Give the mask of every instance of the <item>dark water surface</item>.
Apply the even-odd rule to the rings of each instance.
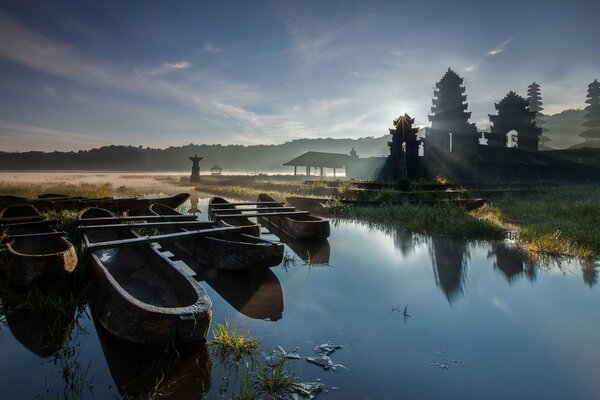
[[[344,347],[331,355],[333,362],[347,367],[326,371],[301,359],[287,362],[293,372],[304,381],[321,380],[327,391],[317,397],[325,399],[379,399],[400,398],[423,399],[455,398],[468,399],[596,399],[600,397],[600,302],[597,264],[566,261],[530,265],[525,255],[505,244],[477,243],[404,233],[401,229],[383,229],[346,221],[335,221],[329,242],[307,246],[291,241],[285,251],[294,259],[263,274],[251,275],[206,273],[203,284],[213,301],[213,324],[227,319],[259,340],[266,352],[280,346],[289,351],[295,347],[302,356],[314,356],[314,346],[330,341]],[[175,362],[164,350],[126,344],[96,326],[88,312],[74,321],[58,324],[55,348],[39,350],[35,337],[44,318],[36,315],[8,315],[0,327],[0,398],[56,398],[82,391],[84,398],[119,398],[119,388],[139,386],[141,391],[151,391],[158,380],[168,385],[172,398],[199,397],[205,391],[207,398],[230,398],[238,389],[227,385],[227,369],[202,345],[185,348]],[[206,219],[206,199],[199,199],[200,219]],[[68,331],[71,337],[57,350]]]

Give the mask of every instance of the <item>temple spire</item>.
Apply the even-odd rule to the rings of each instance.
[[[586,103],[590,105],[585,107],[586,115],[583,117],[587,120],[582,125],[588,129],[578,135],[588,140],[600,139],[600,84],[597,79],[588,85],[588,91]]]

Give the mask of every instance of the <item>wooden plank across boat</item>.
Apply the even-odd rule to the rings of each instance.
[[[26,204],[5,207],[0,213],[0,225],[6,235],[2,244],[4,250],[0,264],[0,269],[12,284],[18,287],[24,287],[39,281],[60,279],[73,272],[77,265],[78,258],[74,246],[59,233],[55,231],[34,206]]]
[[[305,213],[291,214],[281,213],[277,215],[268,211],[258,211],[258,214],[265,214],[265,217],[259,217],[259,221],[269,226],[274,226],[293,238],[303,240],[322,240],[328,238],[330,234],[330,229],[329,220],[327,219]],[[269,204],[276,200],[266,194],[260,194],[257,200],[260,204],[264,203],[266,208],[270,207]]]
[[[238,226],[244,228],[244,232],[260,238],[261,232],[261,228],[260,224],[252,222],[248,217],[242,215],[243,213],[235,207],[238,205],[252,205],[248,202],[240,203],[232,203],[221,197],[213,197],[209,200],[208,211],[208,215],[210,219],[216,222],[218,226]],[[219,212],[223,212],[223,210],[231,210],[230,214],[241,215],[238,217],[230,217],[225,220],[217,217],[213,211],[213,208],[219,209]]]
[[[94,315],[106,329],[114,335],[131,342],[150,345],[182,344],[203,340],[208,332],[212,315],[212,303],[205,290],[193,279],[185,274],[170,260],[150,244],[131,244],[131,245],[94,250],[90,252],[89,270],[91,275],[91,283],[89,293],[89,304]],[[134,232],[121,229],[98,229],[85,231],[84,241],[91,244],[95,243],[140,238]],[[115,217],[110,211],[98,208],[89,208],[79,212],[78,219],[82,224],[88,219],[103,217]]]
[[[60,195],[54,194],[40,195],[44,197],[32,198],[26,198],[11,196],[0,196],[0,208],[6,207],[10,205],[21,204],[30,204],[43,211],[54,210],[58,211],[67,209],[74,210],[79,210],[90,207],[98,207],[107,209],[114,212],[128,211],[132,212],[144,210],[152,203],[160,203],[175,208],[184,203],[189,197],[189,193],[182,193],[168,197],[152,199],[128,198],[93,198],[71,197],[51,197]]]
[[[254,232],[254,227],[241,227],[242,231],[223,234],[217,236],[195,237],[183,238],[173,241],[171,246],[173,251],[180,251],[194,258],[207,267],[226,270],[240,270],[257,268],[259,269],[273,267],[280,264],[283,260],[284,248],[282,244],[262,239],[251,234],[242,233],[246,231]],[[176,210],[161,204],[152,204],[149,208],[149,212],[155,215],[166,216],[180,215]],[[186,232],[190,228],[173,225],[163,225],[156,228],[162,233]],[[209,222],[213,228],[217,227],[216,222]]]

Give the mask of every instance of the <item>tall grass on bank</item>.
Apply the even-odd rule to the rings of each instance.
[[[507,195],[499,199],[495,199],[489,204],[478,210],[473,211],[472,215],[483,220],[495,222],[515,231],[519,242],[530,251],[539,252],[551,255],[568,255],[583,258],[596,257],[600,252],[600,185],[589,185],[567,185],[556,188],[552,188],[524,196]]]
[[[47,193],[63,194],[69,196],[78,196],[91,198],[108,197],[112,196],[113,192],[111,183],[77,183],[55,182],[40,183],[20,182],[0,182],[0,195],[7,195],[32,198],[40,194]]]
[[[501,239],[505,237],[506,232],[504,228],[495,222],[476,218],[461,208],[455,207],[434,207],[418,205],[386,205],[378,207],[352,207],[349,211],[349,217],[385,225],[401,225],[410,231],[416,232],[439,233],[455,237],[479,239]]]

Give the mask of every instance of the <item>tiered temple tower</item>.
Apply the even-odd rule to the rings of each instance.
[[[584,117],[587,120],[582,124],[587,128],[587,130],[578,135],[588,140],[600,139],[600,82],[596,80],[588,85],[588,93],[586,103],[589,104],[585,109],[587,113]]]
[[[474,124],[468,123],[471,113],[466,111],[468,106],[466,102],[465,88],[463,84],[463,79],[455,72],[449,68],[441,80],[437,82],[431,109],[432,114],[428,117],[433,125],[428,129],[425,144],[425,156],[432,155],[432,152],[441,155],[453,152],[461,153],[469,151],[478,144],[479,135]]]
[[[491,125],[491,133],[486,134],[489,146],[498,147],[506,147],[507,133],[512,130],[517,131],[517,146],[520,150],[534,152],[538,151],[538,144],[542,129],[535,126],[535,121],[536,111],[529,111],[528,101],[511,90],[500,102],[494,104],[498,114],[496,115],[489,115]]]
[[[545,143],[552,140],[543,134],[549,130],[543,127],[546,121],[546,117],[542,112],[543,108],[542,105],[543,105],[540,88],[540,85],[535,82],[528,86],[527,94],[527,98],[529,102],[529,110],[535,112],[535,123],[537,127],[542,128],[542,135],[539,142]]]
[[[407,177],[411,179],[416,179],[418,174],[418,166],[419,158],[418,153],[420,140],[417,138],[418,128],[413,128],[414,120],[406,113],[393,120],[394,128],[390,128],[389,131],[392,136],[392,141],[388,142],[390,149],[390,164],[392,181],[403,177]]]

